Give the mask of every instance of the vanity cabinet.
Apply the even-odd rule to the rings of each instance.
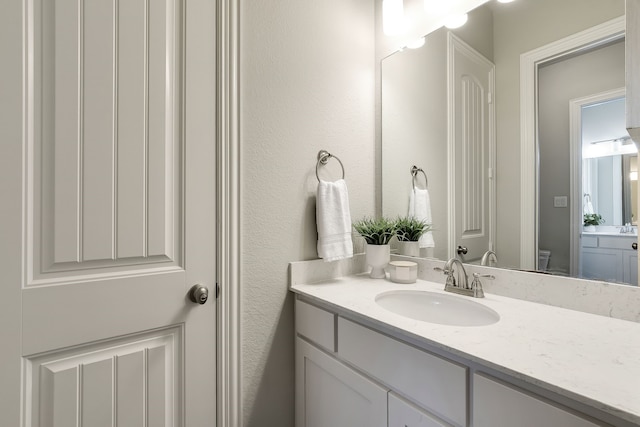
[[[494,379],[491,369],[479,367],[476,363],[454,361],[431,352],[427,344],[418,346],[407,343],[404,339],[382,333],[375,327],[365,326],[339,314],[296,298],[296,427],[452,427],[533,427],[546,426],[583,427],[610,426],[552,401],[544,392],[540,396],[515,386],[519,381],[514,379],[513,384]]]
[[[513,387],[509,386],[480,374],[473,374],[473,427],[528,427],[551,426],[574,427],[597,427],[598,425],[568,411],[559,408]]]
[[[466,425],[466,368],[400,342],[300,300],[296,300],[296,427],[351,427],[355,426],[372,427],[445,427]],[[401,396],[409,396],[423,407],[409,402]],[[448,423],[428,411],[438,413],[440,417],[450,419]]]
[[[448,426],[417,406],[410,403],[400,397],[393,392],[388,392],[388,427],[448,427]]]
[[[467,406],[467,368],[382,334],[339,316],[338,321],[338,352],[339,357],[381,381],[395,391],[407,396],[425,409],[456,426],[464,426],[466,422]]]

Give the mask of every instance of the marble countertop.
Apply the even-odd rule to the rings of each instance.
[[[414,284],[397,284],[381,279],[370,279],[366,273],[308,284],[292,284],[291,291],[329,306],[348,317],[378,325],[398,335],[422,341],[429,345],[491,368],[628,421],[640,425],[640,324],[632,322],[485,293],[485,299],[472,299],[500,313],[500,321],[489,326],[466,327],[442,325],[409,319],[386,310],[376,304],[375,298],[378,293],[393,290],[425,290],[444,294],[443,284],[421,280]]]

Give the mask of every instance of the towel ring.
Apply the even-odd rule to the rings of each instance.
[[[425,181],[425,188],[429,187],[428,186],[428,179],[426,174],[423,169],[417,167],[418,166],[412,166],[410,171],[412,176],[412,185],[414,190],[416,189],[415,180],[416,177],[419,171],[424,175]]]
[[[332,158],[336,159],[339,163],[342,169],[342,179],[346,178],[345,177],[345,171],[344,166],[340,159],[334,155],[330,154],[327,150],[320,150],[317,157],[316,170],[316,176],[318,181],[320,182],[319,174],[318,173],[318,168],[320,164],[326,165],[329,159]]]

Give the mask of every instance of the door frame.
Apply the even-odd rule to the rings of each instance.
[[[240,162],[239,83],[239,0],[222,0],[217,2],[216,20],[217,34],[217,73],[216,78],[217,100],[216,114],[217,130],[217,216],[218,220],[217,237],[218,241],[217,254],[217,284],[220,290],[217,300],[217,394],[217,427],[230,427],[242,425],[242,397],[241,378],[240,281],[241,277],[240,258],[241,249],[240,228],[240,192],[241,166]]]
[[[520,215],[521,219],[520,234],[520,269],[537,269],[538,259],[538,176],[537,111],[538,70],[540,66],[550,61],[620,39],[625,37],[625,15],[619,17],[522,54],[520,58],[520,125],[521,143],[520,164],[521,172],[520,195]],[[573,204],[582,202],[570,199],[570,210],[574,211]]]

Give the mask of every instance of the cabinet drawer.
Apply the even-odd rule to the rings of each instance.
[[[582,247],[591,247],[595,248],[598,247],[598,238],[593,236],[585,236],[583,233],[582,238]]]
[[[335,321],[336,315],[327,311],[296,299],[295,310],[295,318],[296,332],[331,352],[335,352]]]
[[[602,248],[621,249],[632,250],[632,244],[638,240],[634,237],[606,237],[599,237],[598,242],[598,246]]]
[[[447,427],[447,426],[414,405],[408,402],[391,392],[389,392],[388,399],[388,416],[389,420],[388,427]]]
[[[463,426],[466,422],[467,398],[466,390],[467,380],[467,368],[453,363],[398,341],[347,320],[338,317],[338,355],[400,393],[409,396],[421,406],[456,425]]]
[[[597,427],[598,425],[587,420],[516,389],[478,374],[473,375],[473,427],[511,427],[515,426],[524,427],[556,426],[569,427]]]

